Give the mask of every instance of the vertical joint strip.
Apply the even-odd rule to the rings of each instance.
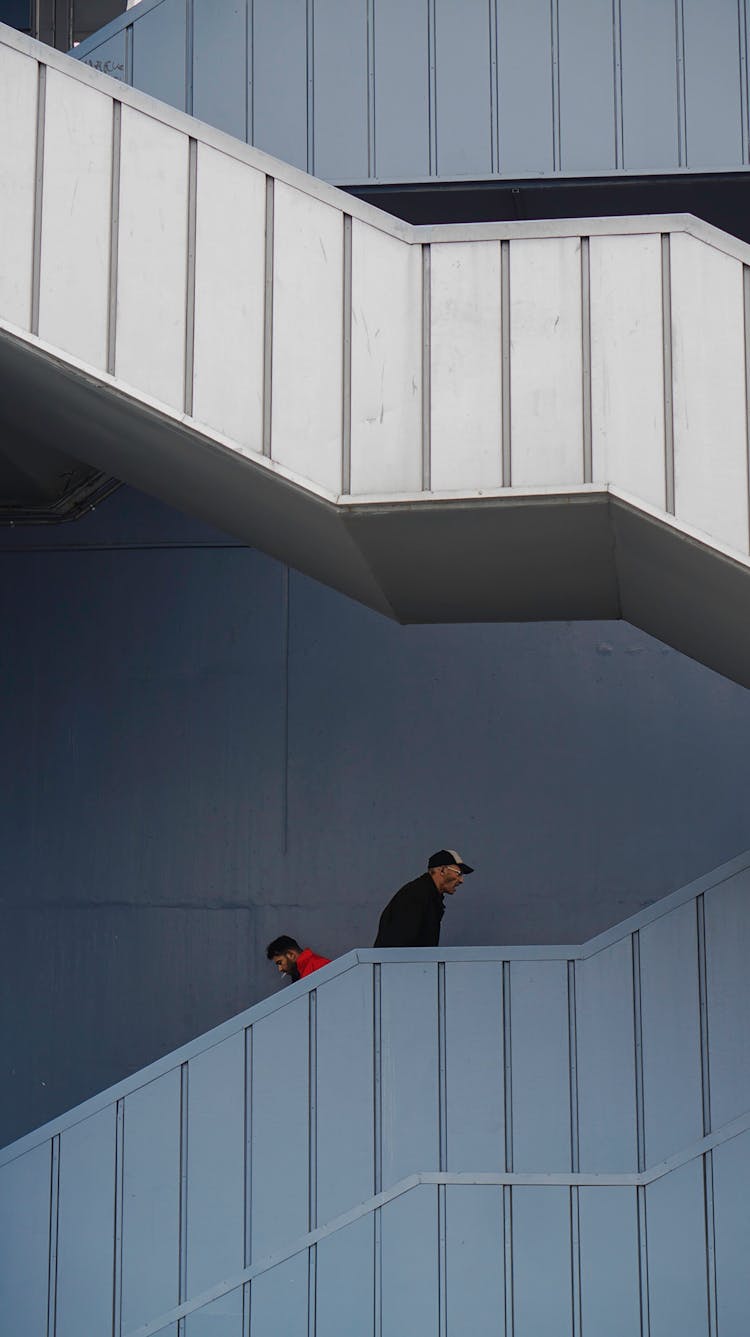
[[[273,337],[274,241],[274,177],[266,175],[265,244],[264,313],[263,409],[263,455],[271,458],[272,378]]]
[[[572,1332],[574,1337],[582,1337],[581,1270],[580,1223],[579,1188],[573,1184],[570,1189],[571,1262]]]
[[[513,1191],[512,1186],[505,1184],[502,1189],[503,1199],[503,1244],[504,1256],[503,1260],[504,1274],[505,1318],[505,1337],[514,1337],[515,1328],[514,1321],[514,1289],[513,1266],[513,1236],[512,1215]]]
[[[254,122],[255,118],[254,95],[254,0],[246,0],[246,47],[245,51],[246,67],[246,103],[245,107],[246,141],[251,145],[254,140]]]
[[[489,9],[490,113],[491,172],[495,174],[500,172],[498,60],[498,0],[490,0]]]
[[[677,99],[678,139],[678,166],[683,167],[688,165],[687,125],[685,59],[684,0],[675,0],[676,76]]]
[[[194,0],[186,0],[185,54],[185,93],[184,106],[187,114],[192,115],[194,102],[194,57],[195,23]]]
[[[252,1056],[253,1034],[252,1026],[248,1026],[244,1033],[245,1042],[244,1051],[244,1246],[243,1250],[244,1266],[249,1267],[252,1261],[252,1085]]]
[[[428,493],[431,489],[431,249],[429,244],[422,244],[422,251],[422,459],[421,464],[422,490]]]
[[[750,133],[748,86],[748,62],[747,58],[748,32],[747,0],[738,0],[738,16],[740,67],[741,134],[742,162],[747,166],[749,149]]]
[[[579,1113],[577,1059],[576,979],[575,974],[576,964],[573,959],[567,962],[568,1027],[569,1035],[569,1068],[571,1171],[576,1174],[579,1170]]]
[[[118,281],[120,192],[122,133],[122,104],[114,99],[113,106],[111,177],[110,235],[109,244],[109,257],[106,370],[111,375],[115,376],[116,358],[117,305]]]
[[[57,1324],[57,1282],[58,1260],[59,1208],[60,1167],[60,1134],[51,1139],[50,1219],[49,1228],[48,1290],[47,1301],[47,1337],[55,1337]]]
[[[447,1170],[447,1080],[446,1057],[446,995],[445,962],[438,962],[437,969],[438,1061],[438,1118],[439,1140],[439,1169],[442,1173]]]
[[[675,513],[674,411],[673,400],[672,314],[671,309],[671,250],[670,235],[666,232],[661,238],[662,319],[663,351],[664,413],[665,477],[665,508],[670,515]]]
[[[447,1189],[445,1184],[436,1185],[438,1222],[438,1331],[439,1337],[447,1337],[448,1333],[447,1322],[447,1252],[446,1221]]]
[[[557,172],[561,170],[560,95],[560,80],[559,57],[560,46],[559,37],[559,11],[558,0],[550,0],[550,28],[552,63],[551,73],[552,79],[552,131],[553,171]]]
[[[709,1337],[718,1337],[717,1278],[715,1228],[714,1195],[713,1153],[710,1149],[703,1157],[703,1168],[705,1219],[708,1314],[708,1325]]]
[[[642,1028],[640,949],[639,931],[635,930],[631,937],[632,951],[635,1075],[636,1119],[637,1141],[637,1160],[639,1173],[645,1170],[645,1139]]]
[[[134,24],[132,23],[125,28],[125,58],[124,81],[127,86],[133,86],[133,71],[134,67],[133,54]]]
[[[703,1128],[703,1135],[707,1136],[711,1131],[710,1068],[708,1019],[706,938],[704,894],[699,894],[696,899],[699,1002],[700,1028],[701,1073]]]
[[[639,1289],[641,1326],[641,1337],[650,1337],[650,1308],[648,1262],[648,1246],[646,1204],[646,1188],[643,1184],[636,1188],[639,1249]]]
[[[585,484],[592,482],[593,473],[592,452],[592,407],[591,384],[591,310],[590,287],[590,238],[581,237],[581,320],[582,342],[582,417],[583,439],[583,480]]]
[[[309,1095],[309,1130],[308,1161],[309,1165],[308,1188],[308,1231],[313,1231],[317,1226],[317,1008],[317,993],[313,989],[308,996],[308,1073]],[[317,1249],[314,1243],[308,1250],[308,1337],[315,1337],[316,1327],[317,1263]]]
[[[512,1056],[511,1033],[511,991],[510,962],[504,961],[502,965],[503,1042],[504,1096],[504,1128],[505,1132],[504,1167],[506,1172],[511,1173],[513,1169],[513,1129],[512,1106]]]
[[[428,44],[428,80],[429,164],[428,169],[430,177],[436,175],[438,171],[437,112],[436,61],[436,0],[427,0]]]
[[[307,134],[306,145],[307,171],[314,176],[315,170],[315,118],[314,73],[315,47],[314,38],[314,0],[307,0],[306,7],[306,126]]]
[[[746,453],[747,461],[746,465],[748,510],[748,532],[750,536],[750,266],[743,264],[743,299],[744,333],[745,386],[746,408]]]
[[[381,966],[377,962],[373,966],[373,1153],[374,1194],[382,1192],[382,1046],[381,1033],[382,1025],[381,1002]],[[377,1208],[374,1213],[373,1232],[374,1265],[373,1269],[374,1283],[374,1337],[381,1337],[382,1331],[382,1232],[381,1209]]]
[[[510,242],[506,240],[500,242],[501,252],[501,481],[503,487],[510,487],[512,483],[511,454],[511,367],[510,363],[511,345],[510,266]]]
[[[30,331],[34,336],[39,334],[43,197],[43,195],[47,66],[40,62],[38,69],[34,201],[33,215]]]
[[[282,644],[281,648],[283,672],[282,733],[282,785],[281,802],[282,848],[285,856],[288,850],[289,816],[289,689],[290,667],[290,569],[286,563],[282,568]]]
[[[122,1329],[122,1290],[124,1187],[124,1099],[118,1099],[116,1106],[115,1147],[114,1237],[113,1281],[113,1323],[112,1327],[113,1337],[121,1337]]]
[[[189,1067],[187,1062],[182,1062],[180,1069],[180,1181],[179,1204],[179,1278],[178,1299],[181,1304],[187,1296],[187,1221],[188,1205],[188,1171]],[[185,1330],[185,1319],[179,1319],[178,1324],[178,1337],[183,1337]]]
[[[376,176],[376,128],[375,105],[375,0],[367,0],[367,135],[368,177]]]
[[[194,404],[195,321],[196,263],[197,178],[197,142],[192,136],[189,140],[188,178],[187,256],[186,275],[185,363],[184,378],[184,411],[187,416],[192,416]]]
[[[622,68],[622,15],[621,0],[612,0],[613,47],[614,129],[615,168],[620,170],[624,164],[624,134]]]
[[[342,373],[342,495],[349,495],[351,491],[351,383],[352,361],[352,217],[344,213],[343,220],[343,316],[342,349],[343,362]]]

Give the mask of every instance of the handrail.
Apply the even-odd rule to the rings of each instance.
[[[409,1176],[304,1235],[282,1250],[266,1256],[240,1272],[176,1306],[148,1323],[130,1331],[125,1337],[153,1337],[170,1325],[195,1312],[358,1221],[421,1185],[490,1186],[620,1187],[639,1188],[648,1186],[724,1143],[750,1130],[750,1110],[705,1137],[644,1171],[629,1174],[573,1173],[456,1172],[419,1172]]]
[[[493,961],[586,960],[750,867],[749,849],[581,945],[555,946],[491,946],[433,949],[354,949],[307,978],[261,1001],[70,1110],[0,1149],[0,1168],[107,1107],[257,1022],[359,965],[386,963],[421,963],[471,961]]]

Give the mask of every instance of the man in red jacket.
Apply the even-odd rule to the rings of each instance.
[[[273,962],[280,973],[289,976],[292,981],[301,979],[329,963],[329,959],[314,953],[308,948],[302,949],[294,939],[286,935],[282,935],[270,942],[266,950],[267,959]]]

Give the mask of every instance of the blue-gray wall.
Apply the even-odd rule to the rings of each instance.
[[[478,869],[446,909],[443,944],[579,942],[750,846],[746,793],[750,695],[623,623],[400,627],[125,488],[88,519],[68,526],[0,533],[0,752],[4,801],[0,810],[0,1022],[1,1144],[252,1003],[278,986],[262,951],[270,936],[288,930],[329,956],[372,942],[380,906],[435,847],[455,844]]]
[[[748,165],[747,0],[503,0],[145,0],[81,46],[75,54],[91,64],[325,179],[347,183],[440,177],[664,170],[733,168]]]

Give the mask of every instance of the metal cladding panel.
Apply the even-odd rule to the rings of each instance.
[[[604,162],[616,162],[615,137],[615,67],[613,45],[614,27],[612,10],[600,0],[558,0],[560,112],[560,168],[566,172],[585,172],[597,169]]]
[[[750,1253],[750,1131],[713,1149],[713,1212],[715,1232],[718,1333],[741,1336],[746,1330],[750,1305],[750,1269],[747,1264]]]
[[[646,1190],[646,1209],[648,1244],[648,1275],[650,1326],[650,1337],[707,1337],[709,1330],[708,1312],[705,1214],[702,1159],[698,1158],[649,1185]]]
[[[548,0],[528,0],[521,6],[514,0],[498,0],[499,160],[500,173],[509,176],[524,173],[548,173],[554,168],[553,96],[551,25],[551,12]]]
[[[321,1240],[316,1247],[316,1332],[330,1337],[375,1337],[373,1296],[374,1292],[374,1216],[370,1215],[355,1222]]]
[[[325,4],[316,4],[314,18],[314,158],[309,168],[316,175],[328,180],[347,180],[351,182],[366,180],[369,174],[368,116],[368,10],[363,0],[356,4],[349,0],[326,0]]]
[[[2,201],[2,244],[0,248],[0,308],[3,318],[26,330],[30,328],[32,297],[32,268],[35,192],[35,151],[37,114],[38,62],[4,46],[0,45],[0,184],[0,197]]]
[[[580,1245],[581,1329],[585,1333],[605,1334],[609,1337],[631,1337],[640,1331],[639,1251],[637,1198],[635,1188],[581,1187],[578,1191],[578,1212]]]
[[[282,183],[275,184],[274,209],[273,350],[271,457],[302,477],[310,478],[337,495],[342,491],[343,300],[343,218],[340,211]]]
[[[492,70],[490,57],[491,21],[487,0],[463,0],[459,6],[452,0],[435,0],[435,72],[437,175],[487,175],[493,170],[491,122],[492,98],[490,84]]]
[[[665,170],[678,166],[680,160],[678,124],[677,45],[675,22],[675,7],[671,4],[654,4],[652,0],[620,0],[620,18],[622,61],[621,67],[623,114],[623,165],[627,170],[634,171],[661,167]]]
[[[192,0],[193,22],[192,102],[191,113],[199,119],[242,140],[247,139],[248,105],[248,0],[225,0],[218,6],[214,0]]]
[[[428,7],[420,0],[374,0],[374,62],[377,73],[375,95],[375,173],[378,177],[408,180],[429,175],[431,170],[428,29]]]
[[[433,1186],[421,1185],[387,1203],[381,1210],[382,1287],[381,1294],[382,1322],[382,1337],[404,1337],[405,1333],[432,1334],[438,1332],[438,1220],[437,1203],[438,1189]]]
[[[671,293],[674,389],[675,512],[678,519],[701,530],[745,554],[748,550],[748,486],[745,339],[743,304],[743,264],[739,261],[682,233],[671,238]]]
[[[60,1162],[55,1337],[80,1337],[83,1332],[107,1334],[110,1330],[113,1308],[115,1255],[112,1238],[115,1215],[116,1167],[116,1108],[114,1104],[63,1132],[60,1141]]]
[[[685,87],[686,105],[686,160],[691,169],[724,168],[740,163],[743,157],[741,67],[744,63],[739,40],[739,27],[744,17],[744,7],[737,4],[737,0],[715,0],[709,7],[701,0],[684,0]]]
[[[430,299],[431,415],[430,469],[431,488],[436,491],[470,487],[493,488],[502,486],[501,316],[500,244],[496,242],[478,243],[446,243],[431,246]]]
[[[488,1170],[504,1168],[505,1147],[503,1009],[502,1002],[502,969],[500,963],[456,963],[445,965],[445,1002],[446,1170],[461,1170],[473,1168]]]
[[[501,1331],[502,1316],[505,1311],[504,1234],[503,1189],[498,1186],[447,1185],[445,1191],[446,1295],[447,1332],[452,1334]]]
[[[122,1326],[125,1334],[176,1305],[179,1299],[181,1190],[181,1072],[176,1068],[127,1096],[124,1105],[123,1209],[122,1230]]]
[[[206,1305],[202,1308],[186,1317],[177,1332],[176,1337],[246,1337],[246,1328],[243,1315],[243,1298],[242,1287]]]
[[[351,490],[353,494],[420,490],[422,479],[420,428],[421,414],[421,250],[354,219],[352,231],[351,454]]]
[[[39,333],[42,338],[99,369],[107,371],[107,338],[109,310],[112,184],[113,108],[111,98],[50,69],[47,75],[44,152],[44,180],[39,307]]]
[[[81,58],[85,64],[125,83],[131,82],[130,73],[127,69],[127,60],[126,49],[127,33],[125,29],[121,29],[105,41],[94,47],[86,46],[86,54]]]
[[[268,1337],[283,1330],[284,1337],[308,1337],[308,1251],[303,1251],[257,1277],[251,1284],[250,1313],[250,1337]]]
[[[572,1337],[571,1212],[570,1188],[550,1187],[514,1187],[512,1193],[513,1287],[514,1337]]]
[[[654,1165],[675,1152],[689,1146],[703,1135],[698,970],[698,952],[695,903],[689,902],[645,927],[640,931],[640,961],[646,1166]]]
[[[317,1220],[320,1225],[350,1209],[353,1202],[366,1199],[374,1192],[374,1122],[373,983],[371,969],[359,968],[329,981],[316,994],[316,1148]]]
[[[589,245],[590,269],[592,443],[592,481],[611,483],[663,510],[665,503],[665,477],[663,337],[661,285],[661,238],[657,234],[632,237],[591,237]]]
[[[182,410],[184,397],[188,198],[188,137],[127,106],[123,106],[119,216],[117,291],[116,375],[172,407]]]
[[[182,110],[188,108],[187,77],[187,0],[163,0],[160,4],[142,13],[132,25],[132,85]]]
[[[386,1188],[413,1172],[439,1169],[438,1029],[438,1002],[437,969],[436,964],[410,965],[393,963],[381,965],[381,1097],[382,1119],[382,1187]]]
[[[48,1280],[50,1256],[51,1148],[48,1141],[0,1169],[0,1309],[7,1332],[20,1337],[48,1337]]]
[[[252,94],[251,142],[285,162],[304,169],[308,168],[308,121],[307,0],[267,0],[252,7]]]
[[[578,238],[513,240],[510,246],[511,395],[511,481],[517,487],[583,482],[581,255],[581,244]]]
[[[245,1189],[245,1034],[240,1032],[190,1060],[188,1071],[187,1128],[186,1294],[192,1297],[209,1288],[219,1278],[240,1271],[244,1265]],[[236,1305],[236,1297],[226,1297],[228,1303]]]
[[[513,1171],[560,1172],[571,1169],[571,1131],[567,963],[558,961],[512,962],[510,969],[510,1018],[511,1038]]]
[[[265,180],[265,175],[200,143],[197,158],[194,343],[193,360],[193,417],[251,450],[261,452],[263,443]]]
[[[593,956],[575,963],[579,1166],[582,1171],[608,1173],[632,1173],[638,1169],[634,1040],[633,962],[631,940],[629,936]]]
[[[747,966],[750,959],[750,902],[748,898],[750,876],[745,871],[705,893],[707,1011],[710,1063],[710,1105],[712,1126],[716,1128],[750,1110],[750,979]]]
[[[254,1024],[252,1029],[251,1128],[251,1200],[252,1262],[256,1261],[306,1233],[309,1226],[309,1017],[308,998],[304,996]],[[289,1080],[279,1081],[280,1063]]]

